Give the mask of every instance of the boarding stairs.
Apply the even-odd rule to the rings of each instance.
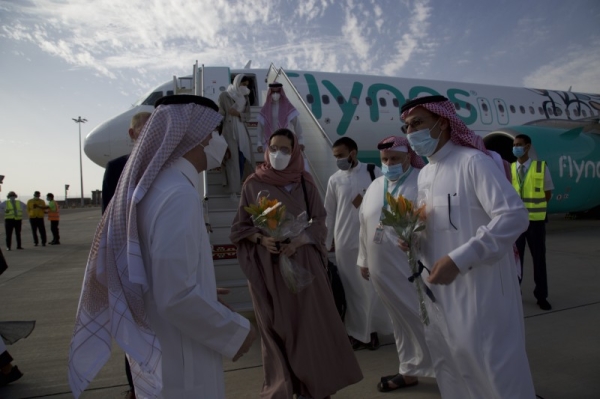
[[[223,299],[238,312],[249,311],[253,309],[247,281],[239,265],[235,246],[231,242],[229,237],[233,220],[238,210],[239,202],[232,200],[223,182],[222,171],[212,170],[204,173],[204,181],[205,213],[212,228],[210,239],[213,250],[213,257],[217,287],[228,288],[232,291]],[[267,75],[267,83],[278,82],[282,84],[288,98],[300,113],[299,120],[302,127],[305,146],[304,154],[309,168],[323,200],[325,196],[328,179],[337,169],[335,161],[331,155],[332,144],[328,137],[311,111],[289,79],[282,68],[275,68],[272,64]],[[262,106],[251,106],[251,118],[246,124],[251,140],[255,161],[257,165],[263,162],[265,154],[256,152],[258,138],[256,128],[258,124],[257,116]],[[195,93],[203,93],[202,68],[194,65],[194,81],[192,85]],[[176,93],[181,94],[190,92],[186,90]]]

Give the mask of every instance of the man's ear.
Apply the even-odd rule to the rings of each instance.
[[[135,142],[135,136],[134,134],[135,132],[133,128],[129,128],[128,132],[129,136],[133,142],[134,140]]]

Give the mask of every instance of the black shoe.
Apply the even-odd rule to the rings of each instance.
[[[38,245],[38,243],[35,243],[34,246],[37,247]]]
[[[364,345],[363,343],[350,336],[349,337],[350,343],[352,347],[352,349],[356,351],[356,350],[360,349],[365,346]]]
[[[16,248],[19,250],[23,250],[24,248],[20,246]]]
[[[545,299],[541,299],[537,301],[537,303],[540,308],[541,309],[547,311],[552,309],[552,307],[549,302]]]
[[[378,341],[378,336],[376,332],[372,333],[371,334],[371,341],[367,344],[367,348],[370,350],[377,350],[380,346],[379,339]]]
[[[47,245],[44,243],[42,243],[42,246],[45,247]]]
[[[19,379],[24,375],[20,372],[17,366],[13,366],[8,374],[6,374],[0,373],[0,387],[4,386]]]

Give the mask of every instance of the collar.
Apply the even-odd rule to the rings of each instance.
[[[199,174],[196,169],[189,161],[182,157],[178,159],[173,163],[173,167],[180,171],[190,182],[193,186],[197,189],[199,185]]]
[[[357,172],[361,170],[362,169],[362,165],[360,161],[357,160],[357,165],[353,167],[346,171],[342,171],[348,174],[352,174]]]
[[[517,162],[518,166],[522,165],[524,166],[526,170],[530,167],[532,160],[530,156],[526,162],[522,164],[517,160]]]
[[[435,153],[429,157],[428,158],[429,162],[433,164],[437,163],[444,159],[446,157],[455,149],[456,145],[450,140],[448,140],[448,142],[441,148]]]

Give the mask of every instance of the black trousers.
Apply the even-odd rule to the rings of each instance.
[[[21,232],[22,220],[9,219],[5,219],[6,244],[10,250],[12,243],[12,237],[13,229],[15,232],[17,244],[17,247],[21,247]]]
[[[548,290],[546,266],[546,247],[545,243],[546,231],[546,221],[530,221],[528,229],[517,239],[516,243],[520,258],[521,266],[521,276],[523,276],[523,271],[525,247],[527,241],[533,261],[534,280],[535,284],[534,295],[536,299],[540,300],[548,298]]]
[[[46,235],[46,231],[45,227],[44,218],[29,218],[32,231],[34,242],[37,246],[39,242],[37,232],[39,231],[42,244],[46,244],[47,239]]]
[[[59,230],[58,225],[59,225],[59,221],[50,221],[51,225],[51,230],[53,237],[53,242],[56,243],[60,242]]]

